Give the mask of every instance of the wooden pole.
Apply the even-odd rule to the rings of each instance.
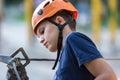
[[[0,0],[0,47],[1,47],[2,35],[2,28],[1,24],[3,17],[3,0]]]
[[[31,22],[32,18],[31,20],[32,16],[32,15],[34,7],[33,0],[24,0],[25,6],[25,14],[27,26],[28,32],[27,30],[28,34],[28,40],[29,44],[32,44],[33,43],[33,39],[34,39],[32,27]]]
[[[102,5],[101,0],[91,0],[91,4],[92,16],[92,30],[93,38],[97,44],[100,42],[100,38],[101,26],[101,17],[102,9]]]
[[[109,4],[110,12],[109,24],[110,30],[110,38],[112,44],[113,42],[114,44],[116,35],[117,25],[117,0],[109,0]]]

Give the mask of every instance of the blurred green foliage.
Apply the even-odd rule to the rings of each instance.
[[[5,5],[5,6],[14,5],[18,4],[24,1],[25,0],[6,0],[4,1]]]
[[[110,0],[101,0],[104,6],[105,9],[106,7],[106,12],[101,16],[102,18],[102,25],[107,25],[108,24],[108,20],[110,15],[110,10],[108,5],[108,1]],[[4,0],[4,3],[6,7],[9,6],[14,5],[18,6],[17,5],[24,2],[24,0]],[[75,8],[80,8],[76,6],[79,4],[78,3],[83,1],[89,4],[89,8],[91,5],[91,0],[67,0],[69,1],[75,6],[77,7]],[[118,0],[117,11],[117,22],[118,26],[120,26],[120,22],[119,24],[120,20],[120,0]],[[19,12],[19,15],[15,17],[18,19],[23,20],[24,18],[24,12]]]

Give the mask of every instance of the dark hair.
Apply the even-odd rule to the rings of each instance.
[[[66,21],[67,21],[69,26],[70,26],[71,29],[75,30],[76,26],[75,28],[76,24],[76,20],[73,19],[73,13],[72,15],[69,11],[63,10],[60,11],[56,13],[56,14],[49,18],[49,19],[54,20],[55,20],[56,16],[60,16],[64,18],[65,20]]]

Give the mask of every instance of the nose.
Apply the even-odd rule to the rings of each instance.
[[[40,42],[41,43],[45,42],[44,41],[44,36],[42,34],[39,38],[38,36],[38,39]]]

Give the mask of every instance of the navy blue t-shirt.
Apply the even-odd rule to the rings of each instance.
[[[68,36],[67,37],[65,41],[65,45],[61,53],[60,59],[59,62],[58,70],[56,71],[55,78],[54,80],[94,80],[95,78],[86,68],[83,64],[90,61],[95,59],[98,58],[102,58],[102,56],[97,49],[94,43],[86,36],[78,32],[74,32],[72,33]]]

